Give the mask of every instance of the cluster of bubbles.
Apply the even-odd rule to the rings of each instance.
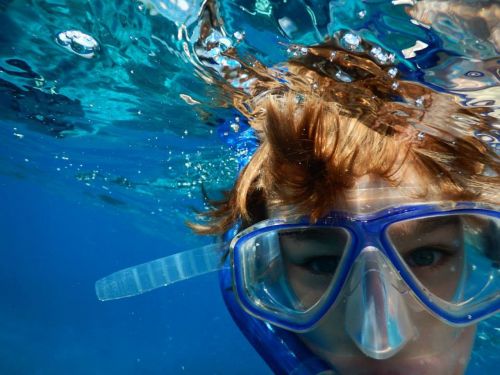
[[[340,50],[344,50],[356,54],[368,56],[381,66],[387,66],[386,72],[389,79],[395,79],[398,74],[398,68],[393,66],[396,62],[396,58],[395,54],[388,51],[377,45],[373,45],[363,40],[360,36],[353,32],[349,31],[336,32],[334,39],[335,43]],[[309,54],[309,48],[305,46],[296,44],[288,45],[287,53],[290,58],[298,58],[303,57]],[[354,81],[354,78],[339,67],[338,66],[335,73],[330,76],[340,82],[349,83]],[[330,53],[328,60],[332,63],[340,57],[336,49]],[[392,89],[397,90],[400,85],[395,80],[392,84]],[[417,103],[417,106],[422,106],[422,103]],[[313,83],[313,89],[316,87]]]
[[[140,0],[141,4],[140,7],[146,7],[153,16],[158,14],[174,22],[179,25],[184,25],[188,26],[197,20],[198,15],[202,2],[201,0],[174,0],[176,1],[168,0]]]
[[[233,47],[233,41],[218,30],[211,30],[210,34],[204,39],[200,45],[195,48],[197,57],[202,61],[205,66],[209,66],[216,69],[218,71],[226,67],[232,69],[236,69],[240,67],[240,65],[237,61],[226,56],[224,54],[229,48]]]
[[[348,51],[353,52],[360,53],[364,53],[368,52],[371,57],[375,59],[375,61],[381,65],[391,65],[395,63],[395,54],[389,52],[385,50],[379,46],[371,46],[367,43],[363,41],[361,37],[356,34],[352,32],[339,32],[336,36],[339,41],[339,46]]]
[[[245,39],[245,31],[238,31],[228,34],[224,28],[215,28],[208,30],[203,30],[196,24],[200,19],[200,10],[203,6],[203,0],[180,0],[176,1],[158,0],[138,0],[140,10],[149,10],[149,15],[160,15],[172,22],[179,28],[192,26],[190,37],[195,59],[191,61],[220,73],[230,71],[240,73],[241,63],[227,54],[228,50],[234,48]],[[358,31],[348,30],[341,30],[330,34],[335,40],[339,48],[352,53],[368,56],[384,68],[387,73],[388,78],[393,80],[391,88],[397,91],[399,83],[395,80],[400,71],[394,65],[398,63],[394,51],[389,51],[380,46],[368,42],[361,37],[362,33]],[[98,56],[101,47],[96,39],[88,33],[75,29],[58,32],[55,36],[55,42],[61,47],[73,54],[86,59],[91,59]],[[254,4],[254,11],[262,15],[270,16],[273,9],[273,4],[267,0],[257,0]],[[293,44],[287,47],[288,55],[293,58],[299,58],[308,54],[310,50],[305,45]],[[415,53],[428,47],[426,43],[417,40],[413,46],[401,51],[405,58],[415,57]],[[340,68],[331,76],[336,80],[347,83],[352,82],[355,78]],[[477,134],[482,140],[498,146],[498,139],[489,134]],[[469,78],[480,78],[485,75],[481,71],[469,69],[463,75]],[[190,105],[200,104],[200,102],[183,93],[180,97]],[[366,10],[362,9],[356,12],[358,19],[370,18]],[[289,19],[282,16],[279,20],[282,28],[293,27],[293,23],[286,25]],[[423,98],[419,98],[414,101],[415,107],[424,108]],[[234,87],[244,88],[236,78],[230,82]],[[240,129],[238,124],[234,123],[231,129],[236,132]],[[331,63],[336,59],[335,51],[330,57]],[[422,132],[418,134],[418,139],[422,140],[424,136]],[[247,85],[251,84],[251,80],[244,80]],[[206,33],[202,38],[201,33]],[[186,186],[184,181],[181,186]]]
[[[93,37],[78,30],[67,30],[57,34],[56,39],[57,44],[69,51],[79,56],[89,59],[94,58],[99,50],[99,44]]]

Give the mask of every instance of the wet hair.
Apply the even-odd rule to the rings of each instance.
[[[405,185],[405,173],[410,170],[419,177],[418,185],[422,187],[416,194],[423,199],[435,199],[478,201],[499,204],[498,188],[500,167],[498,157],[487,145],[475,136],[474,132],[490,130],[488,122],[492,121],[485,108],[466,108],[459,105],[454,96],[434,91],[415,82],[394,79],[394,71],[378,65],[370,59],[343,51],[333,51],[329,46],[311,47],[307,56],[290,62],[279,70],[284,73],[281,80],[269,79],[269,74],[254,83],[251,95],[235,95],[234,105],[246,115],[259,137],[260,145],[248,164],[240,173],[232,189],[219,201],[211,201],[212,209],[200,215],[201,222],[189,224],[199,234],[223,234],[239,220],[246,226],[266,218],[268,208],[292,206],[296,214],[309,215],[313,221],[344,204],[346,191],[354,187],[356,180],[363,176],[372,175],[381,178],[393,186]]]

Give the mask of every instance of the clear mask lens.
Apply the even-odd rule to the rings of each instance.
[[[243,263],[241,269],[246,292],[256,306],[281,315],[287,315],[293,320],[305,320],[313,308],[319,304],[323,297],[327,294],[335,279],[344,255],[351,245],[351,235],[346,229],[339,227],[295,227],[291,229],[281,229],[265,232],[246,241],[241,249]]]
[[[500,281],[500,219],[491,216],[478,214],[456,214],[413,219],[391,224],[386,231],[386,235],[392,247],[396,250],[408,270],[420,284],[423,290],[432,297],[437,297],[436,302],[451,313],[462,314],[469,310],[475,310],[499,297]]]

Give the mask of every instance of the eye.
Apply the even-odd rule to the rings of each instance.
[[[435,266],[439,264],[448,254],[446,251],[437,247],[422,247],[412,251],[412,252],[405,256],[405,260],[409,266],[414,268]]]
[[[301,266],[301,267],[305,268],[310,272],[314,274],[321,275],[333,275],[336,271],[341,257],[333,256],[322,256],[318,257],[315,257],[305,261]]]

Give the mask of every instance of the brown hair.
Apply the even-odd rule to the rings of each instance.
[[[189,225],[200,234],[220,234],[226,231],[240,218],[246,226],[266,217],[266,208],[290,204],[298,214],[310,215],[312,220],[318,219],[343,203],[345,193],[360,176],[375,175],[387,181],[393,186],[404,184],[405,171],[410,167],[418,176],[424,188],[418,194],[423,198],[437,197],[453,200],[476,200],[498,204],[499,166],[498,156],[474,135],[474,131],[488,129],[488,121],[492,120],[482,108],[464,108],[457,104],[454,96],[437,92],[413,82],[394,79],[388,68],[382,68],[370,59],[341,51],[334,51],[328,46],[309,48],[307,56],[288,63],[284,82],[267,78],[256,82],[249,97],[240,93],[235,96],[235,104],[249,119],[260,139],[260,145],[248,164],[241,172],[233,188],[222,201],[212,202],[214,209],[200,216],[209,222]]]

